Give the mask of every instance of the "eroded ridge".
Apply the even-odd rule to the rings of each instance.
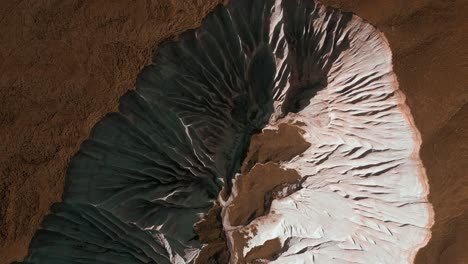
[[[70,163],[63,203],[47,217],[41,229],[35,236],[26,261],[36,263],[192,263],[202,247],[193,226],[211,207],[224,183],[229,191],[232,178],[240,168],[251,135],[262,128],[267,123],[272,111],[272,91],[275,68],[274,57],[269,50],[268,37],[264,28],[267,16],[257,19],[247,18],[230,12],[223,6],[219,6],[204,21],[199,29],[186,32],[180,36],[180,40],[165,43],[155,52],[152,64],[144,68],[138,77],[136,90],[128,93],[120,99],[119,112],[109,114],[94,127],[90,136]],[[84,205],[77,214],[82,214],[93,209],[112,215],[111,221],[103,222],[92,214],[84,218],[73,219],[76,225],[69,225],[64,222],[50,221],[66,211],[77,211],[76,205]],[[108,225],[135,227],[132,232],[138,231],[131,242],[125,237],[109,235]],[[135,252],[128,243],[146,247],[149,252]],[[166,250],[159,250],[145,241],[149,236],[154,238],[153,242]],[[89,236],[90,224],[99,239]]]
[[[275,80],[275,112],[270,120],[269,130],[285,123],[299,123],[305,132],[303,137],[311,146],[301,154],[288,161],[280,163],[283,170],[296,170],[301,178],[300,185],[289,189],[288,195],[278,197],[272,201],[268,214],[256,218],[245,224],[233,225],[230,211],[236,191],[236,184],[231,196],[226,201],[226,212],[224,221],[228,242],[231,246],[232,263],[412,263],[417,250],[427,242],[432,221],[432,209],[426,198],[428,190],[424,169],[418,155],[421,140],[408,109],[404,103],[404,96],[399,92],[397,79],[392,70],[390,46],[379,31],[356,16],[329,9],[310,1],[299,1],[298,5],[277,1],[274,9],[270,36],[272,43],[288,43],[275,51],[285,56],[277,62],[277,76]],[[273,242],[274,246],[268,257],[260,257],[253,260],[248,256]],[[236,181],[249,175],[241,175]]]
[[[155,52],[153,62],[139,74],[136,89],[121,98],[119,112],[110,114],[98,123],[69,166],[64,202],[54,207],[33,240],[26,263],[324,263],[410,263],[419,248],[426,243],[432,223],[432,210],[426,199],[428,190],[424,171],[418,153],[421,141],[392,70],[391,51],[385,38],[379,31],[356,16],[323,6],[312,0],[233,0],[226,6],[219,6],[204,21],[201,28],[183,33],[179,41],[166,43]]]

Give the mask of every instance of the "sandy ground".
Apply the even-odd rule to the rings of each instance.
[[[105,114],[116,109],[118,99],[127,89],[132,88],[137,72],[150,60],[152,48],[162,41],[172,37],[183,30],[197,26],[202,18],[219,0],[178,0],[138,1],[122,0],[117,2],[108,0],[88,1],[21,0],[17,1],[0,1],[0,140],[0,242],[0,264],[21,259],[26,253],[28,244],[36,228],[52,203],[60,200],[67,163],[96,122]],[[392,47],[396,74],[423,139],[421,154],[430,183],[430,199],[434,206],[436,220],[431,241],[417,256],[416,263],[465,263],[468,258],[468,180],[468,87],[468,17],[468,0],[323,0],[327,3],[352,11],[383,30]]]

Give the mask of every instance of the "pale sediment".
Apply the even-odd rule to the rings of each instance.
[[[119,112],[110,114],[98,123],[69,166],[64,203],[55,207],[32,244],[27,262],[93,260],[104,262],[108,259],[130,263],[205,263],[209,262],[234,263],[410,263],[415,253],[426,242],[432,222],[431,206],[427,201],[427,182],[417,153],[420,143],[419,136],[404,105],[392,68],[390,47],[380,32],[357,16],[326,7],[313,0],[293,1],[261,1],[233,0],[227,7],[219,6],[204,22],[200,29],[184,33],[178,42],[165,43],[155,54],[153,62],[140,73],[136,90],[122,97]]]
[[[290,88],[297,95],[303,93],[300,83],[308,81],[306,71],[301,78],[292,65],[290,72],[277,78],[277,85],[281,84],[281,77],[286,80],[275,104],[275,112],[267,128],[274,128],[283,123],[299,123],[305,132],[303,138],[311,145],[304,153],[280,164],[280,168],[296,170],[301,177],[301,186],[287,195],[273,200],[268,214],[252,219],[242,226],[233,226],[225,219],[224,223],[231,250],[231,263],[243,262],[250,252],[268,242],[278,238],[281,245],[275,247],[274,259],[256,260],[277,263],[308,263],[312,261],[328,263],[412,263],[416,252],[427,243],[433,221],[432,207],[427,201],[428,189],[426,176],[418,153],[421,141],[392,70],[391,51],[385,38],[380,32],[354,15],[340,31],[332,31],[324,34],[335,34],[338,42],[348,42],[348,48],[342,49],[328,69],[325,85],[316,91],[306,102],[302,101],[292,112],[287,110],[297,103],[291,102],[285,108],[281,100],[296,100],[287,96]],[[313,22],[315,33],[322,23],[325,28],[330,21],[321,20],[329,10],[317,6],[318,18]],[[288,60],[277,59],[277,69],[283,69]],[[237,194],[234,189],[226,208]],[[228,209],[225,218],[234,218]],[[331,58],[321,54],[320,58]],[[239,175],[238,180],[246,175]],[[274,22],[281,21],[277,17]]]
[[[270,213],[271,202],[276,198],[286,196],[293,190],[294,186],[300,187],[300,176],[294,169],[281,169],[279,163],[290,159],[304,152],[311,145],[302,138],[303,131],[296,126],[289,124],[281,124],[278,130],[270,130],[266,129],[262,132],[253,136],[249,148],[246,158],[243,163],[241,173],[236,178],[229,200],[225,200],[220,194],[220,202],[224,207],[222,213],[218,203],[214,206],[200,223],[195,226],[202,242],[208,244],[202,250],[198,258],[199,263],[203,261],[214,260],[223,263],[219,256],[221,251],[225,252],[228,243],[231,249],[230,254],[231,259],[236,259],[236,263],[249,263],[259,258],[272,258],[276,252],[281,249],[278,238],[256,247],[244,258],[243,249],[248,241],[249,234],[235,227],[248,225],[251,221]],[[228,241],[223,234],[216,239],[204,239],[217,231],[219,226],[224,220],[225,224],[221,230],[227,230]],[[223,215],[223,219],[217,218],[217,224],[213,223],[213,213],[217,213],[219,218]],[[201,230],[199,226],[207,226]]]

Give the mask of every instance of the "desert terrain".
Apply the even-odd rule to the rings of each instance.
[[[221,1],[181,0],[147,1],[122,1],[116,2],[105,0],[88,2],[39,0],[41,1],[0,1],[0,103],[0,255],[0,264],[21,260],[26,255],[29,242],[52,203],[60,201],[68,162],[88,136],[91,128],[107,113],[116,110],[119,97],[133,87],[138,72],[151,61],[151,51],[165,40],[176,38],[179,33],[198,26],[205,15]],[[322,3],[355,13],[383,31],[389,41],[394,57],[394,69],[416,124],[422,136],[421,158],[425,167],[430,187],[429,199],[435,210],[435,219],[431,241],[417,254],[416,263],[465,263],[468,259],[467,244],[468,232],[468,164],[468,76],[468,18],[468,2],[461,0],[374,1],[366,0],[343,1],[326,0]]]

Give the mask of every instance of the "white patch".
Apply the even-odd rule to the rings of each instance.
[[[304,138],[312,145],[302,155],[280,165],[284,168],[295,169],[302,177],[306,177],[301,189],[286,197],[273,201],[271,208],[272,213],[254,220],[245,227],[230,227],[227,212],[223,214],[229,245],[233,243],[231,233],[236,229],[247,231],[255,224],[257,231],[244,250],[244,256],[254,247],[263,245],[268,240],[278,238],[284,246],[278,258],[270,263],[399,263],[412,263],[418,249],[426,244],[430,236],[430,228],[433,223],[433,210],[427,200],[428,186],[424,168],[419,157],[421,140],[405,102],[405,98],[399,91],[396,77],[392,69],[391,50],[384,36],[377,30],[354,15],[346,30],[350,40],[350,48],[342,52],[329,72],[328,85],[310,100],[310,104],[297,114],[289,114],[281,120],[271,119],[268,129],[275,128],[280,123],[299,121],[307,124],[301,128],[305,131]],[[277,1],[273,10],[272,25],[277,25],[282,15]],[[279,107],[282,101],[276,101],[274,117],[280,116]],[[328,21],[318,19],[324,24],[313,24],[321,30]],[[278,69],[285,63],[285,59],[277,59]],[[286,87],[279,99],[284,98]],[[229,205],[230,198],[223,206]],[[233,195],[238,194],[234,188]],[[233,257],[231,263],[237,262]]]

